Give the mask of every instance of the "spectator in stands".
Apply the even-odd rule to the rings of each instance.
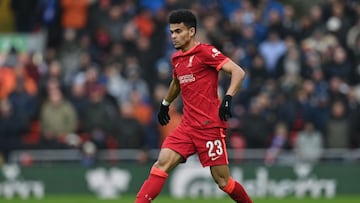
[[[34,80],[30,77],[29,77],[25,71],[24,66],[20,62],[16,62],[13,67],[0,67],[0,99],[8,97],[9,94],[15,90],[17,86],[21,86],[23,87],[25,92],[29,94],[34,96],[37,92],[37,86]]]
[[[80,47],[78,42],[77,41],[77,34],[75,30],[69,28],[64,30],[63,37],[64,37],[62,42],[58,49],[58,57],[62,68],[62,72],[64,75],[64,81],[68,86],[71,82],[75,73],[80,65],[81,47]]]
[[[102,19],[103,20],[99,26],[103,26],[103,27],[106,31],[108,33],[109,37],[112,42],[118,42],[122,41],[123,36],[122,35],[122,30],[123,30],[126,23],[129,19],[126,18],[124,11],[124,7],[120,4],[115,4],[110,7],[108,11],[107,17]]]
[[[116,100],[118,104],[120,104],[126,100],[129,96],[128,94],[129,94],[127,87],[128,87],[128,81],[121,73],[123,69],[123,65],[121,63],[117,62],[111,62],[105,66],[104,75],[106,82],[106,90],[108,94]]]
[[[213,14],[209,14],[204,16],[203,21],[204,30],[206,34],[206,37],[209,41],[211,43],[220,50],[224,49],[223,48],[222,46],[227,39],[228,38],[225,34],[224,36],[223,30],[220,29],[219,24],[221,19],[217,17],[218,16]]]
[[[168,86],[166,85],[170,84],[172,75],[172,69],[169,63],[170,62],[165,59],[162,58],[158,60],[156,64],[156,81],[157,81],[154,88],[153,88],[155,91],[156,86],[160,84],[163,85]]]
[[[346,52],[344,48],[341,46],[337,46],[332,49],[333,51],[331,55],[331,59],[332,59],[329,63],[324,65],[324,71],[326,78],[339,77],[344,81],[350,84],[351,80],[350,82],[352,72],[352,68]]]
[[[260,43],[259,47],[259,51],[262,56],[265,60],[265,65],[266,69],[268,72],[269,76],[274,77],[275,77],[276,71],[276,66],[280,57],[286,52],[286,46],[284,42],[280,37],[278,32],[273,30],[269,32],[267,39],[261,43]]]
[[[91,35],[87,32],[83,33],[79,36],[79,46],[81,50],[81,55],[80,66],[84,66],[97,62],[101,57],[95,44],[93,42]]]
[[[307,14],[307,11],[305,15],[308,14],[312,23],[312,27],[315,29],[324,29],[325,27],[325,22],[326,18],[323,11],[325,10],[320,6],[322,5],[316,4],[312,4],[314,5],[310,5],[310,7]]]
[[[328,80],[329,86],[329,92],[328,90],[329,96],[329,102],[332,103],[335,101],[341,100],[342,102],[346,102],[346,92],[348,88],[348,84],[339,77],[338,76],[334,76]]]
[[[55,47],[59,45],[61,38],[62,33],[61,20],[61,9],[60,7],[61,1],[53,0],[38,0],[37,15],[38,18],[41,23],[41,25],[45,27],[47,32],[47,36],[46,43],[48,47]]]
[[[136,56],[130,56],[126,59],[125,72],[125,78],[126,76],[128,83],[127,81],[126,89],[125,91],[127,96],[125,98],[121,98],[121,102],[125,103],[129,102],[130,96],[131,91],[137,91],[140,95],[141,99],[144,101],[149,101],[150,97],[149,85],[145,81],[141,76],[141,72],[143,68],[139,64]]]
[[[71,88],[69,95],[69,101],[71,102],[75,109],[78,120],[78,132],[83,132],[83,125],[82,121],[85,119],[86,111],[86,107],[88,103],[88,97],[87,97],[85,88],[84,83],[78,82],[74,82],[70,88]]]
[[[235,35],[233,40],[236,45],[237,43],[237,47],[242,48],[243,48],[244,52],[241,57],[242,57],[245,58],[241,61],[247,65],[249,65],[245,67],[249,67],[251,62],[248,61],[251,61],[254,57],[254,55],[257,55],[257,46],[259,45],[260,41],[256,35],[256,33],[255,26],[249,25],[245,26],[241,28],[241,33],[238,33],[242,36],[238,38],[238,34]],[[236,47],[233,48],[236,49]]]
[[[119,109],[120,117],[116,122],[116,129],[115,138],[117,139],[120,148],[145,149],[146,143],[145,132],[146,130],[139,120],[135,118],[133,114],[134,108],[132,104],[130,103],[125,103],[121,105]]]
[[[281,57],[277,66],[276,75],[279,79],[279,86],[282,92],[286,94],[289,98],[293,98],[297,89],[301,86],[302,78],[303,66],[301,60],[301,54],[297,47],[290,47],[286,53]]]
[[[279,58],[278,62],[276,65],[276,78],[280,78],[283,76],[288,75],[292,75],[295,77],[300,77],[304,74],[303,73],[302,54],[301,51],[296,44],[295,39],[292,37],[286,37],[285,41],[287,48],[287,52]]]
[[[282,15],[279,13],[280,12],[274,9],[271,9],[269,12],[268,19],[266,19],[267,21],[267,25],[269,32],[275,31],[278,32],[279,35],[281,39],[284,39],[285,37],[285,30],[282,24]]]
[[[39,53],[31,52],[29,53],[23,54],[23,61],[21,61],[24,67],[25,74],[29,77],[35,82],[40,80],[40,73],[38,65],[39,65],[41,55]]]
[[[89,66],[91,67],[87,67],[84,71],[81,71],[77,74],[74,82],[83,83],[85,87],[87,97],[88,96],[89,96],[93,90],[94,89],[98,89],[98,87],[104,88],[105,80],[106,80],[103,74],[100,69],[96,66]]]
[[[8,96],[8,97],[17,113],[24,116],[28,121],[37,119],[37,115],[39,108],[38,98],[37,91],[37,85],[33,79],[29,77],[26,76],[22,67],[17,67],[16,70],[16,83],[15,88]]]
[[[92,32],[94,31],[105,21],[108,15],[109,10],[111,7],[111,0],[98,0],[89,6],[88,15],[88,21],[87,26],[90,32],[92,37],[94,33]]]
[[[258,7],[262,13],[262,22],[267,25],[270,18],[269,16],[272,14],[269,14],[273,11],[276,11],[282,17],[284,14],[284,8],[283,4],[279,2],[276,0],[260,0],[259,3]]]
[[[25,1],[19,0],[11,0],[11,5],[14,15],[15,19],[16,31],[21,33],[30,32],[34,31],[35,26],[37,22],[36,15],[36,9],[38,4],[38,0],[29,0]]]
[[[346,39],[347,33],[350,28],[352,23],[352,19],[351,12],[347,12],[347,10],[346,5],[344,1],[334,1],[330,6],[329,14],[330,14],[325,23],[327,31],[331,33],[336,36],[342,46],[346,44]]]
[[[314,94],[317,98],[321,99],[322,98],[327,98],[328,96],[329,86],[327,81],[325,80],[323,71],[320,69],[317,68],[312,71],[311,80],[313,81],[314,85]]]
[[[123,73],[123,67],[125,63],[126,55],[127,57],[127,52],[124,48],[123,44],[119,42],[116,42],[112,44],[109,56],[106,58],[108,59],[103,62],[106,64],[119,64],[120,67],[118,67],[121,74]]]
[[[329,94],[328,82],[324,78],[323,73],[321,69],[314,69],[312,75],[312,80],[305,80],[303,86],[306,90],[306,94],[308,95],[308,99],[310,102],[310,111],[308,116],[306,116],[306,120],[312,121],[316,129],[321,130],[319,131],[324,132],[325,123],[330,115],[329,108],[328,109],[329,103],[329,97],[328,92]]]
[[[103,149],[107,147],[107,140],[110,135],[114,133],[114,122],[116,122],[116,112],[117,107],[116,107],[105,98],[105,88],[101,85],[94,85],[89,91],[89,101],[87,105],[86,104],[84,119],[80,122],[83,124],[83,128],[86,134],[88,135],[89,139],[95,143],[97,147]]]
[[[297,12],[292,4],[288,4],[284,5],[284,15],[282,19],[281,18],[282,27],[284,34],[282,35],[287,36],[291,36],[295,38],[296,40],[298,39],[298,35],[299,29],[300,29],[299,24],[296,18],[296,14],[299,12]]]
[[[348,33],[347,34],[347,47],[351,49],[357,48],[356,47],[356,43],[357,39],[360,34],[360,18],[358,18],[355,25],[354,25],[350,28]]]
[[[360,120],[360,99],[358,99],[356,95],[356,91],[355,87],[350,87],[348,92],[347,95],[347,103],[349,114],[348,118],[349,116],[350,136],[350,140],[351,148],[356,148],[360,147],[360,125],[358,124]]]
[[[122,43],[127,53],[132,56],[135,55],[136,51],[137,51],[136,44],[136,40],[138,39],[139,35],[138,31],[135,25],[136,24],[130,23],[132,22],[127,22],[125,25],[123,31],[122,29],[122,34],[123,38]]]
[[[299,130],[303,128],[304,121],[308,119],[310,117],[312,109],[308,100],[308,95],[307,95],[305,90],[301,88],[296,91],[296,97],[285,100],[285,103],[280,106],[279,107],[279,112],[278,116],[286,122],[290,130]]]
[[[146,8],[142,8],[140,7],[136,16],[134,16],[133,22],[136,26],[140,36],[148,39],[153,33],[155,29],[155,26],[152,18],[153,18],[152,14],[150,10]]]
[[[318,162],[321,158],[324,148],[324,144],[323,137],[322,133],[315,128],[312,122],[306,121],[303,130],[301,130],[298,134],[295,139],[294,147],[294,151],[297,159],[297,161],[304,163],[309,163],[313,164]]]
[[[0,65],[0,99],[4,99],[8,97],[8,96],[14,89],[16,85],[16,77],[14,73],[13,69],[6,67],[3,66],[2,68]]]
[[[133,108],[132,113],[133,117],[140,122],[145,130],[145,135],[146,147],[151,148],[158,148],[159,138],[157,130],[158,124],[156,121],[154,112],[151,105],[148,101],[142,99],[140,93],[135,90],[130,93],[130,100],[129,100]]]
[[[139,36],[137,40],[136,41],[137,50],[136,51],[136,56],[138,59],[139,66],[141,67],[141,74],[140,76],[145,79],[146,79],[146,83],[148,84],[149,88],[153,87],[155,82],[154,78],[156,78],[156,70],[155,66],[157,58],[159,57],[158,52],[153,49],[157,49],[151,44],[151,40],[148,37],[144,36]]]
[[[246,140],[246,144],[248,148],[263,148],[267,145],[271,129],[270,123],[264,115],[265,108],[259,100],[257,96],[250,104],[250,109],[248,114],[242,119],[244,119],[243,124],[243,130],[244,136]]]
[[[30,95],[35,96],[38,92],[38,88],[36,84],[36,81],[28,75],[26,71],[24,66],[20,63],[19,63],[13,68],[16,80],[15,89],[18,85],[23,87],[25,92],[29,94]]]
[[[264,58],[260,55],[258,54],[254,56],[251,63],[249,75],[250,79],[251,95],[257,95],[261,90],[263,86],[263,85],[268,78],[268,73],[265,67],[265,65]]]
[[[331,116],[326,123],[325,139],[326,147],[331,148],[348,148],[350,143],[349,144],[350,136],[350,125],[346,109],[346,107],[343,101],[335,100],[330,107],[331,112]]]
[[[84,29],[87,24],[88,14],[88,10],[89,4],[92,2],[89,0],[79,0],[75,1],[71,0],[61,0],[62,16],[61,15],[62,24],[63,28],[67,29],[68,28],[79,30]]]
[[[15,111],[16,110],[12,105],[8,99],[1,99],[0,102],[0,153],[2,153],[5,161],[8,161],[9,155],[13,149],[20,149],[22,146],[22,135],[26,133],[29,128],[29,122],[28,118],[20,113]]]
[[[48,62],[47,67],[46,73],[44,73],[39,81],[37,81],[38,86],[39,90],[39,98],[42,102],[46,97],[48,92],[49,85],[53,84],[57,84],[61,91],[66,92],[66,87],[64,81],[64,75],[62,66],[59,62],[58,60],[52,60]]]
[[[60,89],[56,88],[49,88],[48,91],[48,96],[46,102],[41,106],[40,117],[41,134],[42,134],[39,148],[62,148],[67,146],[67,139],[69,135],[76,132],[78,123],[77,119],[76,112],[73,106],[63,95]]]
[[[288,150],[292,148],[292,146],[289,139],[289,132],[288,128],[284,122],[278,122],[275,127],[270,143],[270,145],[267,150],[264,158],[265,164],[270,165],[274,164],[277,161],[282,150]]]

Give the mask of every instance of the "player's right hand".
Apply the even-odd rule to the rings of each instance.
[[[230,118],[232,117],[231,110],[231,106],[232,96],[230,95],[225,95],[225,97],[223,99],[219,109],[219,116],[222,121],[226,121]]]
[[[168,113],[169,111],[169,106],[167,106],[163,104],[161,104],[160,109],[158,113],[158,119],[159,123],[163,126],[169,123],[170,119],[170,117]]]

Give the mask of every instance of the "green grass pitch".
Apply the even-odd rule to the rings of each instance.
[[[19,199],[6,200],[0,197],[0,202],[18,203],[80,203],[110,203],[114,202],[121,203],[134,203],[134,197],[129,196],[125,196],[117,199],[111,200],[103,200],[90,196],[48,196],[41,200],[35,199],[29,199],[25,200]],[[318,199],[304,198],[298,199],[294,198],[290,198],[280,199],[270,198],[254,199],[254,203],[323,203],[327,202],[332,203],[360,203],[360,195],[358,196],[341,196],[331,199],[322,198]],[[199,198],[193,199],[178,199],[172,198],[165,196],[159,196],[153,203],[211,203],[230,203],[234,202],[229,198],[215,199],[203,199]]]

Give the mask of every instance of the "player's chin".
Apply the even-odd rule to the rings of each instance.
[[[179,49],[181,49],[181,46],[177,44],[174,44],[174,48],[178,50]]]

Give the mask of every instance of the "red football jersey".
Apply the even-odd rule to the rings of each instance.
[[[218,74],[223,64],[230,60],[212,45],[199,43],[194,47],[186,52],[178,51],[174,53],[172,57],[173,73],[173,77],[178,79],[180,84],[181,94],[184,103],[183,114],[183,118],[182,122],[193,127],[200,128],[226,127],[226,123],[220,120],[218,113],[220,102],[218,95]]]

